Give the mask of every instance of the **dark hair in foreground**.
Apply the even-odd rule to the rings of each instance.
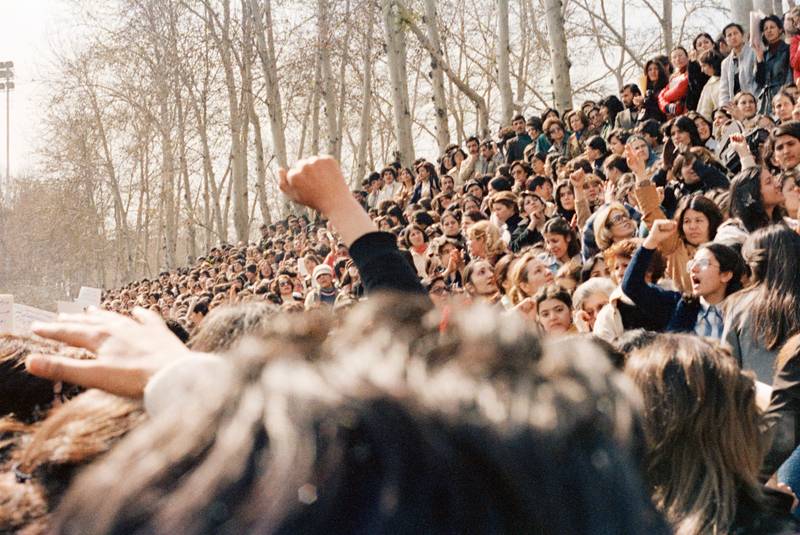
[[[338,533],[524,533],[553,534],[576,533],[665,534],[669,531],[653,509],[630,453],[636,446],[638,424],[629,382],[612,368],[602,351],[587,341],[573,340],[542,349],[539,338],[517,317],[502,316],[487,308],[452,314],[443,330],[441,319],[425,305],[405,296],[387,301],[376,297],[351,309],[339,331],[324,343],[320,338],[302,339],[323,354],[317,362],[306,359],[306,351],[276,326],[272,337],[241,347],[229,356],[235,372],[202,380],[194,398],[178,400],[128,437],[101,462],[84,472],[63,502],[53,527],[59,533],[80,535],[146,533],[216,534],[251,533],[307,534]],[[297,334],[303,326],[319,333],[304,316],[297,316],[283,326]]]

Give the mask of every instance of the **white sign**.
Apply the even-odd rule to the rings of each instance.
[[[0,297],[0,334],[14,332],[14,327],[13,323],[14,315],[14,300],[13,295],[7,294],[2,294]]]
[[[62,313],[77,314],[84,313],[88,305],[79,302],[57,301],[57,311],[60,315]]]
[[[74,300],[76,303],[80,303],[89,306],[100,307],[102,290],[97,288],[87,287],[81,287],[80,289],[78,298]]]
[[[13,309],[14,313],[13,317],[14,333],[22,335],[31,335],[30,325],[35,321],[39,321],[46,322],[55,321],[56,317],[55,313],[25,305],[18,304],[14,304]]]

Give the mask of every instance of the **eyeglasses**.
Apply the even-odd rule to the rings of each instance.
[[[612,227],[624,222],[630,221],[630,217],[628,214],[621,212],[616,212],[615,214],[609,217],[608,222],[608,226]]]
[[[552,135],[552,134],[563,131],[562,128],[558,127],[553,127],[548,130],[548,133]]]
[[[277,284],[279,284],[279,286],[292,286],[291,282],[287,281],[281,281]]]
[[[689,260],[686,265],[687,272],[692,271],[693,267],[697,267],[698,271],[703,271],[711,266],[715,266],[719,268],[719,264],[714,264],[706,258],[702,258],[700,259]]]

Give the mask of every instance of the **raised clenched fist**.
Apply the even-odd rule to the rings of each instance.
[[[332,208],[346,198],[350,198],[350,194],[338,163],[332,156],[313,156],[299,161],[287,171],[283,169],[279,170],[280,188],[291,200],[323,213],[327,213]]]

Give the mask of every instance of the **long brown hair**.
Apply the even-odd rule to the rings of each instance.
[[[679,535],[710,533],[727,533],[735,518],[738,498],[742,492],[758,503],[762,498],[758,476],[764,448],[759,430],[761,418],[755,403],[755,384],[752,374],[741,370],[726,349],[699,337],[687,335],[660,335],[649,345],[632,353],[626,365],[626,372],[640,388],[644,399],[644,428],[647,445],[646,471],[653,490],[654,504],[662,510]]]
[[[773,225],[757,230],[747,240],[743,248],[743,255],[751,269],[753,285],[741,292],[741,297],[748,296],[752,297],[749,319],[752,323],[752,328],[767,349],[776,350],[793,334],[800,332],[800,236],[785,225]]]

